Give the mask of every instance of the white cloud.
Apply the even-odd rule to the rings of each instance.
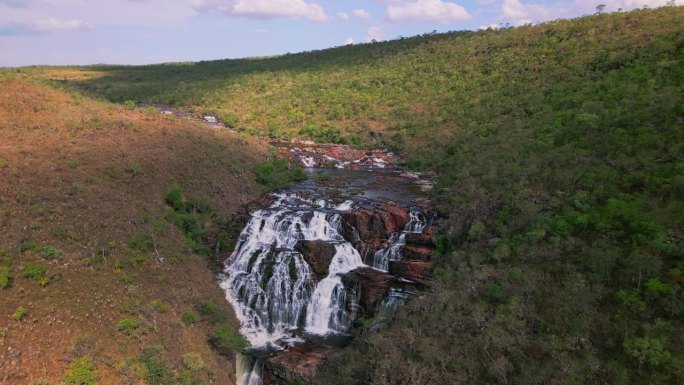
[[[377,26],[370,27],[364,39],[367,42],[384,40],[384,34],[381,28]]]
[[[548,19],[549,13],[543,6],[534,4],[523,4],[518,0],[504,0],[502,6],[502,18],[509,21],[519,24],[529,22],[533,19],[536,20]]]
[[[493,24],[483,25],[479,27],[478,26],[478,30],[496,30],[500,29],[500,26],[496,24],[492,23]]]
[[[56,34],[89,30],[93,28],[93,25],[87,22],[80,20],[61,20],[52,18],[45,20],[41,20],[33,22],[17,22],[0,24],[0,35],[33,35]]]
[[[471,19],[471,15],[461,6],[447,1],[437,0],[416,0],[414,1],[397,3],[397,5],[391,5],[387,7],[387,18],[392,21],[429,21],[443,23],[460,20],[467,20]]]
[[[190,4],[192,8],[200,12],[215,12],[230,16],[263,19],[279,17],[304,18],[315,21],[327,21],[328,17],[320,5],[313,3],[309,3],[303,0],[190,0]]]
[[[338,12],[337,15],[338,19],[339,19],[343,21],[348,21],[350,18],[349,14],[345,12]]]
[[[354,44],[354,39],[351,37],[349,37],[345,40],[344,45],[350,45]]]
[[[370,13],[367,11],[363,9],[355,9],[354,11],[353,9],[353,14],[358,17],[365,20],[369,20],[371,17]]]
[[[666,0],[584,0],[562,1],[551,4],[522,3],[521,0],[503,0],[501,7],[501,14],[498,20],[513,25],[520,25],[528,23],[546,21],[561,18],[569,18],[596,13],[596,6],[599,4],[606,4],[604,12],[613,12],[619,9],[627,11],[645,6],[653,8],[665,5]]]
[[[93,25],[89,23],[85,22],[81,20],[60,20],[52,18],[51,19],[38,21],[32,26],[36,32],[49,33],[57,33],[75,31],[80,31],[92,29]]]

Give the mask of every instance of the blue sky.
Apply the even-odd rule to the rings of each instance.
[[[388,39],[434,31],[473,30],[505,24],[518,25],[579,16],[594,13],[598,4],[605,4],[605,12],[665,5],[666,0],[336,0],[46,0],[0,0],[0,66],[84,64],[106,63],[115,64],[142,64],[175,61],[191,61],[273,55]]]

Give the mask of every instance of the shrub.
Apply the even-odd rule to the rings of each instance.
[[[180,211],[184,209],[185,205],[184,204],[182,190],[178,187],[174,187],[167,192],[165,199],[168,204],[176,211]]]
[[[67,384],[76,385],[98,385],[97,378],[98,376],[96,370],[95,364],[91,358],[87,356],[81,356],[70,363],[68,370],[64,373],[64,380]]]
[[[129,263],[131,267],[136,268],[140,267],[147,259],[146,255],[142,253],[137,252],[132,254],[127,258],[127,262]]]
[[[44,278],[46,273],[46,269],[44,266],[36,264],[29,262],[27,262],[22,265],[22,278],[32,278],[38,282],[40,282]]]
[[[135,176],[136,175],[138,175],[141,171],[142,169],[139,163],[135,162],[132,162],[127,165],[126,170],[129,173]]]
[[[183,355],[182,360],[184,366],[188,369],[192,370],[196,370],[200,369],[204,367],[204,362],[200,354],[192,352]]]
[[[27,310],[24,306],[20,306],[20,307],[16,309],[12,316],[16,321],[20,321],[24,318],[28,311]]]
[[[198,321],[198,316],[196,313],[192,312],[184,312],[181,316],[181,321],[187,326],[194,324]]]
[[[504,295],[504,290],[502,286],[500,284],[496,283],[492,283],[487,289],[486,291],[486,295],[490,300],[495,301],[501,301]]]
[[[56,248],[55,247],[50,245],[45,245],[42,250],[41,255],[44,259],[58,259],[61,255],[61,251]]]
[[[248,341],[242,336],[232,327],[228,325],[221,325],[216,328],[209,338],[209,342],[212,346],[215,349],[220,353],[226,355],[242,351],[250,347],[249,341]]]
[[[276,190],[286,187],[294,182],[301,181],[306,179],[306,175],[299,165],[289,165],[284,159],[277,159],[268,162],[264,162],[256,166],[254,171],[256,176],[256,181],[267,189],[270,190]]]
[[[160,313],[165,313],[169,311],[170,309],[170,305],[164,303],[160,300],[159,299],[149,302],[147,306],[148,310],[153,311]]]
[[[163,361],[161,356],[163,349],[160,345],[155,345],[144,349],[141,356],[141,361],[147,369],[146,381],[150,385],[160,385],[172,383],[172,374],[167,365]]]
[[[122,318],[117,324],[117,329],[127,335],[132,335],[141,325],[140,320],[133,318]]]
[[[32,238],[25,238],[27,239],[23,239],[20,243],[20,252],[23,253],[27,251],[33,251],[37,249],[38,247],[38,243]]]
[[[0,289],[5,289],[11,287],[11,264],[2,264],[4,265],[0,265]]]
[[[664,347],[661,341],[645,337],[644,338],[628,339],[624,342],[623,346],[628,355],[637,360],[640,366],[645,363],[652,366],[659,366],[667,362],[671,356],[669,352]]]
[[[208,318],[212,323],[216,323],[223,322],[227,320],[227,313],[225,309],[218,305],[212,302],[208,301],[202,301],[198,307],[198,311],[204,316]]]

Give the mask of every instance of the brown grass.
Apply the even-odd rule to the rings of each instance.
[[[164,359],[177,374],[184,369],[180,359],[185,352],[198,352],[215,375],[217,384],[230,384],[233,376],[232,362],[215,354],[205,342],[211,325],[204,321],[193,327],[185,327],[180,320],[180,314],[191,309],[196,300],[209,300],[225,304],[223,294],[202,257],[192,255],[183,244],[181,231],[163,219],[169,209],[164,202],[164,194],[174,185],[180,186],[189,195],[209,199],[218,213],[228,216],[259,193],[251,171],[255,163],[265,156],[265,149],[248,138],[169,117],[145,114],[37,85],[25,79],[4,77],[0,73],[0,248],[13,263],[13,287],[0,291],[0,348],[0,384],[32,384],[41,377],[58,383],[69,362],[85,350],[96,358],[102,385],[126,383],[121,368],[127,358],[137,356],[144,347],[159,344],[165,347]],[[116,330],[117,320],[127,316],[123,310],[134,299],[144,304],[157,299],[170,306],[170,311],[158,315],[158,333],[144,325],[134,336],[126,336]],[[156,238],[159,255],[167,258],[160,264],[151,253],[146,262],[136,269],[125,262],[130,253],[127,244],[134,236],[150,233],[153,221],[163,224]],[[40,263],[48,268],[49,283],[43,288],[36,281],[20,277],[20,266],[26,262]],[[48,243],[64,252],[60,260],[43,260],[39,250]],[[21,239],[36,239],[38,250],[20,253]],[[22,322],[15,321],[11,316],[19,306],[25,306],[29,312]],[[87,262],[103,250],[107,258],[96,268]],[[134,277],[128,285],[122,281],[124,277]]]

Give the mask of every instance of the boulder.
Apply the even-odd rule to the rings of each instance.
[[[355,244],[360,241],[360,235],[356,228],[351,224],[347,220],[344,215],[340,223],[341,226],[340,233],[345,240],[350,243]]]
[[[320,367],[334,350],[333,348],[319,348],[312,351],[305,352],[298,349],[292,349],[285,351],[279,353],[273,357],[268,358],[265,362],[265,373],[270,377],[269,382],[273,384],[282,382],[304,384],[314,384]]]
[[[388,228],[389,233],[403,229],[409,220],[409,211],[406,207],[398,205],[392,202],[387,205],[387,211],[389,215],[390,222]]]
[[[373,265],[374,256],[377,251],[383,248],[386,243],[386,239],[372,238],[365,241],[360,241],[357,243],[356,248],[365,264],[369,265]]]
[[[404,259],[409,260],[414,260],[427,261],[431,260],[431,256],[433,251],[433,248],[427,246],[406,244],[403,248],[403,253]]]
[[[407,208],[393,203],[389,203],[375,208],[365,208],[344,213],[343,216],[347,223],[357,229],[360,239],[365,241],[371,238],[380,238],[387,239],[391,233],[401,230],[405,226],[408,221],[409,213]]]
[[[390,273],[422,285],[426,285],[429,283],[428,272],[431,266],[431,262],[415,260],[403,260],[399,261],[389,261],[389,269]]]
[[[368,267],[361,267],[350,272],[342,277],[342,281],[345,286],[352,290],[358,290],[359,294],[359,303],[364,309],[366,314],[371,314],[374,310],[376,305],[386,294],[390,286],[398,283],[397,279],[393,276]]]
[[[301,240],[295,245],[295,250],[301,253],[305,261],[309,264],[316,275],[320,279],[326,277],[328,273],[329,266],[336,252],[335,246],[324,241],[308,240]]]
[[[429,226],[421,233],[406,233],[405,236],[406,244],[413,245],[420,245],[424,246],[435,247],[434,228],[435,227]]]

